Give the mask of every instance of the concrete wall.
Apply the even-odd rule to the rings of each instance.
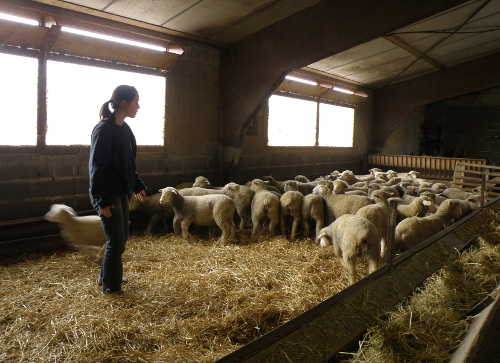
[[[422,131],[421,127],[424,121],[425,111],[425,106],[416,107],[416,108],[410,114],[393,132],[388,138],[382,151],[381,154],[402,155],[421,155]]]
[[[167,73],[166,134],[167,142],[165,148],[140,147],[137,159],[137,168],[141,178],[149,188],[147,193],[154,194],[159,188],[193,180],[197,175],[205,175],[216,184],[219,147],[219,107],[220,51],[216,48],[182,40],[177,43],[183,47],[184,53]],[[3,192],[0,197],[0,221],[4,221],[44,216],[52,203],[64,203],[79,211],[91,209],[88,193],[88,167],[89,147],[48,147],[41,151],[34,148],[22,148],[4,147],[0,149],[0,188]]]
[[[488,163],[493,163],[497,165],[500,163],[500,122],[500,87],[497,86],[427,105],[425,109],[425,115],[424,126],[436,128],[441,128],[443,134],[441,148],[443,152],[443,156],[452,157],[484,158],[489,159]]]

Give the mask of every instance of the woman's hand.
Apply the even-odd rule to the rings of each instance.
[[[142,201],[146,195],[145,189],[140,192],[136,194],[135,193],[135,198],[140,201]]]
[[[115,209],[115,207],[116,206],[113,205],[109,206],[99,210],[99,215],[102,215],[109,218],[110,217],[112,216],[111,209]]]

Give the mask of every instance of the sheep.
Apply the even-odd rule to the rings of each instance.
[[[265,185],[266,190],[270,191],[274,193],[279,197],[281,196],[282,192],[279,191],[279,189],[272,185],[269,185],[267,181],[266,180]],[[252,182],[253,181],[249,181],[244,185],[246,186],[250,188],[251,188]]]
[[[474,193],[468,192],[462,189],[456,188],[447,188],[441,192],[441,194],[449,199],[460,199],[465,200],[477,193]]]
[[[361,208],[367,205],[375,203],[367,196],[352,195],[344,194],[332,194],[330,195],[325,195],[321,196],[325,199],[326,205],[325,216],[325,220],[326,224],[329,224],[339,217],[344,214],[355,214]]]
[[[462,212],[461,205],[455,200],[449,200],[442,203],[437,210],[435,214],[424,217],[415,216],[410,218],[407,218],[400,222],[396,227],[395,236],[394,253],[400,250],[403,252],[410,249],[446,228],[451,221],[461,218]]]
[[[295,241],[295,238],[297,231],[301,218],[301,206],[304,195],[297,190],[297,181],[287,181],[284,188],[285,192],[280,199],[280,221],[281,233],[286,236],[285,222],[287,217],[289,216],[293,218],[293,221],[291,233],[291,242]]]
[[[473,211],[480,207],[481,197],[480,195],[473,195],[468,198],[468,199],[464,200],[460,199],[448,199],[459,203],[461,207],[462,213],[462,217],[464,217],[469,214]]]
[[[174,218],[174,211],[171,205],[164,204],[160,204],[159,200],[161,196],[161,193],[157,193],[150,196],[143,197],[145,198],[141,201],[134,197],[129,199],[129,212],[137,211],[148,215],[150,219],[145,231],[146,236],[147,235],[151,234],[152,229],[157,222],[161,219],[163,220],[164,231],[168,231],[167,223],[165,218]]]
[[[410,204],[402,203],[397,203],[397,223],[401,222],[405,218],[416,216],[423,216],[427,213],[429,206],[433,205],[431,197],[426,196],[416,197]]]
[[[322,195],[332,194],[333,193],[333,189],[334,187],[333,182],[329,181],[320,181],[313,190],[313,194]]]
[[[336,194],[345,194],[345,192],[348,188],[349,186],[347,182],[342,180],[337,180],[333,181],[333,193]]]
[[[236,208],[235,203],[231,198],[225,195],[215,195],[211,194],[202,196],[184,196],[176,189],[172,187],[167,187],[159,190],[162,194],[159,201],[161,204],[168,203],[172,205],[175,213],[173,224],[175,234],[178,235],[182,232],[182,236],[185,240],[189,238],[189,228],[192,223],[199,225],[208,226],[215,224],[223,231],[219,241],[224,242],[229,239],[233,239],[235,235],[235,224],[233,220],[234,212]]]
[[[445,183],[441,183],[437,182],[439,183],[434,183],[431,185],[431,189],[438,190],[444,190],[448,188]]]
[[[53,204],[48,212],[44,216],[45,220],[59,224],[62,236],[66,243],[76,248],[77,250],[88,253],[96,257],[95,262],[100,263],[103,255],[106,241],[106,237],[103,230],[100,217],[96,215],[86,216],[77,216],[76,212],[69,206],[62,204]]]
[[[249,187],[231,182],[225,185],[223,189],[223,193],[233,199],[235,203],[236,207],[236,211],[240,218],[239,231],[243,230],[245,226],[249,226],[251,221],[251,213],[250,208],[254,193]]]
[[[379,168],[371,168],[373,169],[369,169],[369,173],[373,175],[375,175],[375,173],[380,172],[384,171],[383,170]]]
[[[307,238],[310,234],[310,230],[309,221],[314,220],[316,224],[316,229],[315,238],[317,241],[319,234],[320,230],[324,227],[325,211],[325,202],[321,195],[314,194],[310,194],[303,197],[301,209],[303,236]]]
[[[385,257],[386,248],[387,232],[388,223],[389,217],[389,206],[387,200],[393,193],[382,190],[376,190],[372,193],[371,197],[375,202],[375,204],[365,206],[359,209],[356,214],[357,215],[365,218],[372,222],[376,226],[380,240],[380,246],[381,248],[380,253],[381,257]]]
[[[376,178],[372,175],[360,176],[355,176],[353,172],[349,170],[344,170],[346,171],[343,171],[339,178],[340,179],[347,182],[350,186],[351,185],[358,182],[362,182],[371,181],[375,179]]]
[[[282,181],[278,181],[273,178],[272,175],[268,175],[270,176],[265,176],[260,179],[264,181],[268,184],[272,186],[277,188],[280,193],[283,194],[284,192],[284,182]],[[252,182],[253,184],[253,181]]]
[[[295,181],[306,183],[309,183],[310,181],[306,176],[302,175],[296,175],[294,179],[295,179]]]
[[[345,214],[338,218],[331,224],[321,230],[319,235],[320,243],[322,247],[333,245],[334,254],[341,260],[348,273],[349,284],[354,284],[357,279],[356,266],[357,258],[363,258],[368,264],[368,272],[372,273],[378,268],[380,257],[380,239],[375,225],[367,219],[358,215]]]
[[[199,176],[195,178],[195,182],[194,183],[188,182],[179,184],[175,187],[178,191],[179,190],[186,188],[190,188],[194,186],[198,187],[207,188],[212,188],[210,183],[208,179],[203,176]]]
[[[265,183],[262,179],[254,179],[252,182],[251,189],[255,194],[251,204],[251,214],[253,227],[251,237],[254,238],[257,233],[260,222],[265,217],[269,218],[269,225],[268,227],[270,235],[274,235],[275,228],[279,221],[279,198],[275,193],[266,190]]]

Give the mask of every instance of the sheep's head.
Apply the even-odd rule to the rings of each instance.
[[[211,188],[211,185],[209,181],[206,177],[200,176],[199,176],[195,178],[195,182],[193,183],[193,187],[210,188]]]
[[[159,203],[161,204],[170,203],[174,197],[174,196],[179,194],[177,190],[178,189],[176,189],[172,187],[167,187],[163,189],[160,189],[159,192],[162,193],[161,198],[160,196]]]
[[[266,182],[260,179],[254,179],[253,181],[252,179],[251,190],[253,190],[255,192],[266,189]]]
[[[311,181],[305,176],[303,175],[296,175],[294,179],[295,179],[295,181],[306,183]]]
[[[70,207],[63,204],[53,204],[48,212],[45,214],[44,219],[48,221],[57,223],[61,223],[64,221],[64,217],[69,215],[70,216],[76,216],[76,212]]]
[[[298,182],[296,181],[288,181],[284,182],[284,190],[285,192],[290,191],[298,191]]]
[[[335,180],[333,183],[333,193],[336,194],[343,194],[348,187],[348,185],[345,181],[341,180]]]
[[[261,179],[264,181],[275,181],[275,180],[272,175],[268,175],[270,176],[265,176]],[[258,180],[260,180],[259,178]]]

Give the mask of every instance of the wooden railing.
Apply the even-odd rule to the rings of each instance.
[[[475,191],[479,188],[483,200],[490,200],[494,199],[500,195],[500,166],[484,165],[486,164],[481,165],[465,162],[461,162],[456,164],[452,183],[452,187],[459,188],[469,191]]]
[[[451,158],[441,157],[405,155],[393,155],[371,154],[365,154],[365,166],[368,168],[378,167],[385,171],[389,169],[399,172],[408,172],[412,170],[420,172],[420,177],[426,178],[447,179],[453,179],[456,164],[462,162],[476,165],[484,165],[487,161],[483,159]]]

